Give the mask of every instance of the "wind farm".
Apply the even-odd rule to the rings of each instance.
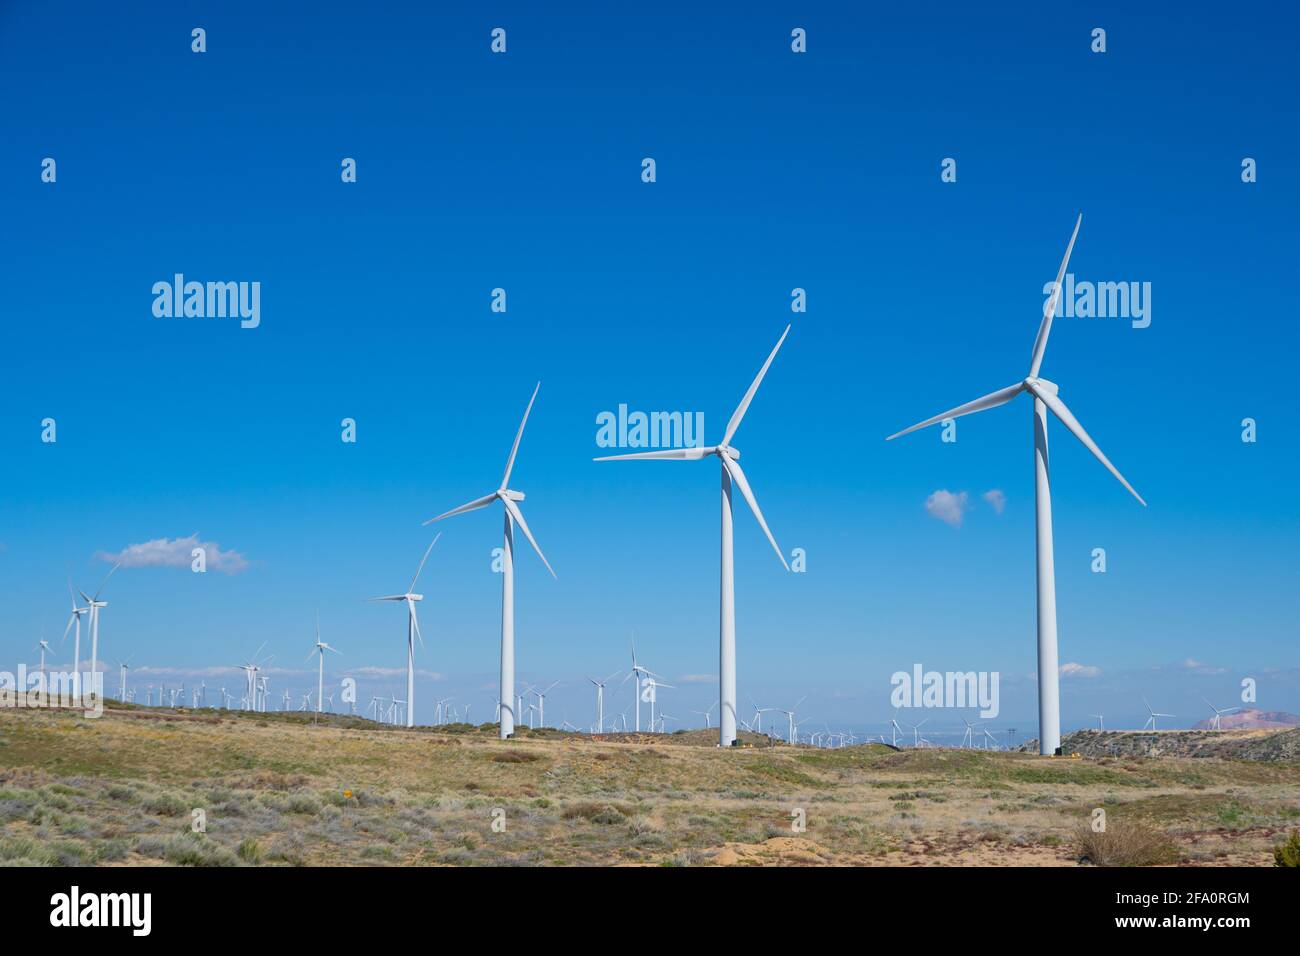
[[[1197,10],[1169,22],[1116,5],[1099,12],[838,7],[646,12],[508,4],[490,14],[399,3],[378,14],[321,0],[305,18],[263,3],[176,11],[147,1],[62,19],[40,4],[17,4],[0,34],[6,101],[6,374],[0,377],[0,867],[105,867],[93,880],[56,875],[61,893],[166,867],[1142,867],[1300,866],[1300,662],[1296,649],[1296,334],[1285,307],[1295,227],[1290,108],[1293,26],[1269,10],[1231,31]],[[432,907],[417,883],[374,902],[401,874],[365,874],[340,898],[321,878],[257,873],[223,904],[244,946],[267,945],[257,914],[302,932],[298,946],[353,912],[358,925]],[[900,923],[941,910],[996,929],[1028,912],[1064,927],[1102,912],[1054,881],[992,903],[966,894],[979,875],[936,895],[889,876],[867,901]],[[612,910],[617,877],[550,908]],[[516,919],[516,938],[543,941],[549,923]],[[532,894],[508,885],[480,896],[502,906]],[[159,889],[159,919],[193,921]],[[308,886],[312,900],[279,899],[279,884]],[[1103,117],[1078,138],[1061,117]],[[753,923],[744,892],[727,918]],[[42,909],[0,894],[23,919]],[[836,906],[836,893],[785,904]]]

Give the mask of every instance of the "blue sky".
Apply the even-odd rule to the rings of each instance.
[[[1253,675],[1263,708],[1300,710],[1296,652],[1297,424],[1292,293],[1297,212],[1294,13],[1266,5],[1239,19],[1187,4],[1174,22],[1118,4],[899,10],[754,4],[617,13],[596,4],[412,11],[408,5],[142,3],[123,10],[14,1],[0,7],[0,200],[6,299],[0,402],[0,651],[9,668],[66,622],[66,573],[88,590],[109,567],[97,554],[196,533],[247,560],[239,574],[156,566],[120,570],[107,593],[102,653],[189,676],[241,661],[265,640],[277,659],[271,692],[308,689],[313,614],[343,656],[339,673],[404,665],[401,610],[361,600],[404,587],[431,535],[420,521],[494,488],[533,383],[543,382],[512,481],[559,580],[522,552],[516,582],[520,678],[564,682],[548,700],[548,718],[587,724],[594,704],[580,677],[626,665],[632,630],[647,664],[677,684],[662,706],[685,717],[717,694],[717,463],[594,463],[597,413],[618,409],[702,411],[713,443],[783,327],[794,327],[734,442],[779,543],[808,552],[807,574],[785,574],[748,513],[736,512],[739,697],[782,707],[807,694],[808,717],[862,728],[889,719],[889,674],[912,666],[1002,673],[1002,727],[1034,724],[1033,463],[1028,400],[961,421],[953,445],[932,429],[886,445],[885,434],[1024,377],[1043,299],[1078,211],[1085,217],[1070,269],[1079,280],[1151,282],[1151,320],[1058,319],[1042,372],[1149,504],[1144,510],[1056,423],[1051,430],[1061,659],[1099,672],[1062,681],[1063,725],[1138,719],[1141,693],[1188,724]],[[497,669],[500,579],[489,568],[501,521],[495,509],[448,521],[423,578],[422,700],[454,694],[486,720]],[[151,285],[180,271],[193,280],[261,282],[261,324],[153,317]],[[939,489],[970,496],[960,528],[928,515],[925,500]],[[363,698],[402,686],[396,676],[362,680]],[[791,28],[807,29],[808,53],[790,52]],[[1089,572],[1092,548],[1107,549],[1107,574]],[[488,51],[495,26],[507,29],[508,53]],[[358,182],[340,182],[341,158],[357,159]],[[807,289],[808,312],[791,314],[792,288]],[[1258,160],[1258,183],[1241,182],[1242,158]],[[44,417],[57,419],[58,443],[39,441]],[[194,26],[206,28],[208,53],[190,52]],[[42,158],[57,159],[57,183],[41,183]],[[358,442],[340,442],[342,418],[358,422]],[[1258,442],[1240,441],[1244,417],[1258,420]],[[489,310],[494,287],[507,289],[507,313]],[[1001,515],[980,499],[992,488],[1006,495]],[[939,181],[944,157],[957,159],[957,182]],[[1107,29],[1107,53],[1088,49],[1096,26]],[[657,183],[640,181],[645,156],[657,160]]]

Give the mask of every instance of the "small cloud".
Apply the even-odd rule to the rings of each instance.
[[[232,550],[222,550],[216,542],[201,541],[197,532],[187,537],[174,539],[161,538],[130,545],[118,553],[98,552],[95,557],[109,563],[119,563],[126,568],[163,567],[190,568],[194,559],[193,550],[198,547],[204,549],[206,568],[228,574],[235,574],[246,570],[249,564],[244,555]]]
[[[984,493],[982,497],[994,510],[998,515],[1002,514],[1005,508],[1006,498],[1005,493],[998,489],[993,489]]]
[[[685,684],[708,684],[717,682],[717,676],[709,674],[687,674],[678,677],[679,682]]]
[[[1196,660],[1192,658],[1188,658],[1178,665],[1179,668],[1200,674],[1211,675],[1220,675],[1228,672],[1226,668],[1212,666]]]
[[[406,668],[395,668],[371,666],[365,666],[348,670],[348,673],[364,678],[381,679],[406,678]],[[444,675],[438,672],[416,669],[415,676],[422,679],[440,681],[444,679]]]
[[[928,514],[957,528],[961,526],[968,503],[968,496],[967,492],[952,493],[946,490],[938,490],[931,494],[925,502],[925,508]]]
[[[1068,662],[1059,666],[1060,677],[1069,677],[1092,678],[1100,676],[1102,672],[1100,667],[1090,665],[1086,665],[1075,662]]]

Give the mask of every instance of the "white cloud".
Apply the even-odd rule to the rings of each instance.
[[[246,570],[249,564],[245,556],[234,550],[222,550],[216,542],[201,541],[197,532],[187,537],[174,539],[161,538],[130,545],[118,553],[99,552],[95,557],[110,563],[119,563],[126,568],[155,567],[176,567],[189,569],[194,559],[192,552],[196,548],[202,548],[205,552],[206,568],[231,575]]]
[[[345,673],[359,677],[381,679],[406,678],[406,668],[398,668],[371,666],[365,666],[349,670]],[[444,675],[438,672],[416,669],[415,676],[422,679],[440,681],[444,679]]]
[[[677,678],[680,683],[687,684],[704,684],[715,683],[718,679],[716,675],[708,674],[685,674]]]
[[[1226,668],[1212,666],[1196,660],[1192,658],[1188,658],[1178,665],[1182,669],[1192,671],[1199,674],[1214,675],[1220,675],[1228,672]]]
[[[998,515],[1002,514],[1005,508],[1006,500],[1005,494],[999,489],[993,489],[984,493],[982,497],[994,510]]]
[[[1068,662],[1059,666],[1059,672],[1062,677],[1070,677],[1093,678],[1099,676],[1102,672],[1100,667],[1073,662]]]
[[[931,494],[925,502],[925,509],[931,516],[943,521],[953,527],[960,527],[962,523],[968,504],[968,495],[965,491],[954,494],[946,490],[938,490]]]

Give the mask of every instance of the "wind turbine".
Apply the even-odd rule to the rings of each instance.
[[[1091,716],[1097,718],[1099,721],[1099,730],[1103,731],[1105,730],[1104,723],[1104,714],[1092,714]]]
[[[789,331],[788,325],[729,420],[720,444],[716,446],[658,450],[597,458],[596,461],[647,459],[680,460],[700,460],[708,456],[717,456],[721,466],[721,559],[720,594],[720,747],[732,746],[736,738],[736,674],[732,486],[737,486],[785,569],[789,572],[789,567],[764,518],[739,462],[740,452],[729,444],[738,428],[756,392]]]
[[[1226,709],[1219,709],[1209,702],[1208,699],[1202,698],[1206,705],[1210,707],[1214,712],[1211,729],[1214,730],[1221,730],[1220,720],[1221,716],[1235,712],[1241,709],[1240,707],[1234,707]]]
[[[704,711],[693,711],[691,712],[705,717],[706,725],[706,729],[711,728],[711,723],[710,719],[712,710],[717,706],[717,702],[715,701]]]
[[[589,676],[587,679],[596,687],[596,692],[597,714],[598,718],[597,727],[597,733],[603,733],[603,696],[605,684],[620,672],[615,671],[608,676],[600,680]]]
[[[750,723],[751,732],[762,734],[762,714],[773,711],[773,708],[760,708],[751,696],[751,704],[754,709],[754,714]],[[720,719],[722,713],[720,710]]]
[[[318,669],[317,714],[321,713],[323,698],[323,667],[324,653],[328,651],[338,654],[342,653],[320,639],[319,614],[317,610],[316,621],[316,641],[312,651],[307,656],[306,660],[310,660],[311,656],[318,655]]]
[[[779,710],[778,712],[785,714],[788,719],[788,742],[792,744],[796,743],[796,726],[794,718],[797,707],[806,699],[806,694],[789,710]]]
[[[129,661],[135,656],[133,655],[124,661],[114,661],[120,669],[120,677],[119,702],[125,702],[126,696],[127,673],[129,669]]]
[[[71,601],[71,613],[60,646],[65,642],[69,632],[75,627],[73,683],[75,696],[79,699],[81,682],[80,671],[80,622],[82,614],[89,614],[91,610],[87,607],[78,607],[70,579],[68,585]]]
[[[620,685],[626,683],[628,679],[634,679],[635,697],[635,720],[634,724],[635,732],[640,733],[640,708],[643,679],[647,677],[659,677],[659,675],[642,666],[638,663],[635,651],[635,639],[633,635],[631,642],[632,662],[632,668],[624,678]],[[651,728],[653,732],[653,723]]]
[[[538,699],[538,711],[539,725],[545,728],[544,713],[544,707],[545,697],[548,692],[558,685],[559,681],[557,680],[543,690],[539,691],[533,688],[532,692]]]
[[[454,699],[452,696],[447,698],[437,699],[435,702],[435,723],[440,724],[445,723],[445,707],[450,701]]]
[[[392,601],[404,601],[408,611],[407,656],[407,692],[411,705],[407,710],[407,727],[414,727],[414,662],[415,642],[417,637],[423,647],[422,636],[419,629],[415,604],[424,598],[422,594],[414,593],[415,586],[430,553],[440,536],[441,531],[434,537],[423,556],[407,592],[403,594],[385,596],[368,599],[373,602]]]
[[[898,734],[903,732],[902,729],[896,719],[898,711],[898,709],[896,709],[893,717],[891,718],[890,723],[892,734],[892,744],[896,749]]]
[[[245,709],[258,710],[258,694],[257,675],[262,664],[268,664],[275,656],[259,662],[258,657],[267,644],[263,642],[251,659],[238,667],[245,672],[246,686]]]
[[[974,748],[974,732],[979,725],[970,723],[964,716],[962,719],[966,727],[966,730],[959,747],[965,747]]]
[[[1028,376],[1022,381],[935,416],[890,436],[890,440],[932,424],[1000,406],[1025,393],[1033,395],[1037,569],[1037,622],[1040,755],[1053,755],[1060,749],[1059,680],[1055,584],[1047,435],[1047,410],[1051,411],[1061,422],[1145,508],[1146,503],[1109,460],[1058,396],[1058,385],[1038,377],[1061,289],[1061,285],[1081,222],[1081,214],[1077,220],[1044,312],[1033,348]]]
[[[499,734],[500,739],[506,739],[512,734],[516,719],[514,693],[514,566],[513,545],[514,527],[517,524],[552,576],[556,576],[528,527],[518,503],[525,499],[524,493],[509,489],[508,484],[524,429],[540,386],[538,381],[515,437],[499,489],[428,520],[424,525],[485,507],[499,500],[504,508],[504,545],[502,553],[502,575],[503,579],[502,602],[500,689],[501,710]]]
[[[919,735],[919,728],[929,721],[927,717],[919,723],[914,725],[908,723],[908,726],[912,729],[914,737],[914,749],[919,748],[920,742],[923,738]]]
[[[91,647],[91,671],[92,687],[98,667],[98,660],[97,656],[98,646],[99,620],[101,609],[108,606],[107,602],[98,600],[104,588],[113,574],[121,565],[120,560],[111,568],[93,597],[86,595],[84,591],[80,592],[87,605],[90,617]]]
[[[46,639],[42,637],[37,646],[32,650],[40,649],[40,666],[42,694],[48,694],[48,681],[46,675],[46,668],[45,664],[46,652],[52,650]]]
[[[1148,720],[1143,729],[1157,730],[1156,721],[1156,717],[1164,717],[1173,718],[1177,715],[1155,712],[1151,708],[1145,697],[1141,698],[1148,710],[1149,715]]]

